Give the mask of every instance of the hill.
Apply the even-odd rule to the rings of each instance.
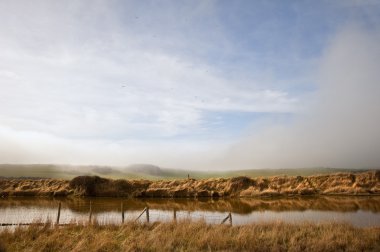
[[[192,178],[198,179],[211,178],[230,178],[239,176],[258,177],[263,177],[284,175],[291,176],[306,176],[328,174],[340,172],[362,172],[367,170],[361,169],[327,168],[322,168],[272,169],[256,169],[228,171],[201,171],[163,168],[155,165],[147,164],[136,164],[125,167],[102,166],[88,165],[82,165],[78,166],[72,165],[40,164],[0,164],[0,177],[27,178],[44,178],[71,179],[77,176],[100,176],[108,178],[118,179],[122,178],[127,179],[147,179],[151,180],[174,179],[179,179],[188,178],[188,174]]]

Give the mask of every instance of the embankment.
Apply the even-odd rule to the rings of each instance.
[[[320,175],[304,177],[300,176],[277,176],[265,178],[251,178],[245,177],[225,178],[168,180],[155,181],[141,180],[125,180],[121,179],[117,180],[107,179],[94,176],[80,176],[75,178],[70,181],[66,180],[50,179],[0,179],[0,196],[4,197],[11,196],[62,196],[107,197],[155,197],[178,198],[207,197],[267,197],[284,196],[307,195],[380,195],[380,171],[371,171],[359,173],[341,173],[326,175]]]

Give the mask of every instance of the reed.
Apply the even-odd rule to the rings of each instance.
[[[21,227],[13,230],[4,230],[0,232],[0,251],[325,251],[380,251],[380,228],[356,228],[348,224],[336,223],[312,224],[313,223],[289,224],[277,222],[238,226],[220,225],[211,225],[204,222],[177,221],[166,223],[149,223],[127,222],[122,226],[110,225],[99,225],[95,223],[84,225],[70,225],[62,227],[54,227],[53,225]]]

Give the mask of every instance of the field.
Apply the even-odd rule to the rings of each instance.
[[[101,226],[95,224],[82,226],[71,225],[58,228],[47,225],[42,227],[36,225],[25,228],[17,228],[13,231],[0,231],[0,251],[325,251],[380,251],[380,228],[355,228],[347,224],[332,223],[318,224],[303,223],[299,224],[271,223],[263,223],[255,225],[234,226],[224,225],[210,225],[203,222],[193,222],[185,221],[179,222],[143,224],[130,222],[120,226],[107,225]]]

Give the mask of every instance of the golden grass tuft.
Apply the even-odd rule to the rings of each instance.
[[[7,251],[325,251],[380,251],[380,228],[356,228],[347,224],[332,223],[318,224],[305,223],[299,224],[273,223],[264,223],[253,225],[234,226],[222,225],[211,225],[201,222],[180,221],[182,222],[142,224],[133,222],[129,222],[121,226],[109,225],[102,226],[98,225],[90,225],[80,226],[72,225],[61,227],[42,226],[33,225],[27,228],[17,228],[13,231],[5,230],[0,233],[0,250]]]

